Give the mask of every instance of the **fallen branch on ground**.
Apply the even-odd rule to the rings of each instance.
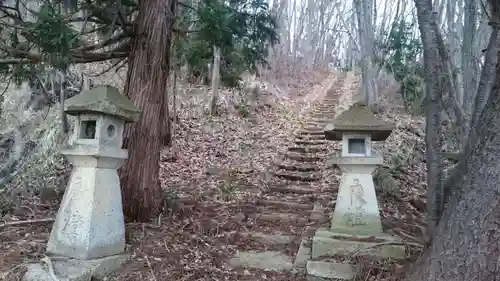
[[[4,228],[11,226],[19,226],[27,224],[40,224],[45,223],[52,222],[55,220],[52,218],[46,218],[42,219],[35,219],[19,221],[13,221],[0,224],[0,230],[2,230]]]

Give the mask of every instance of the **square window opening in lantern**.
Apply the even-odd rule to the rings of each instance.
[[[83,139],[95,139],[96,135],[96,127],[97,123],[96,120],[83,120],[81,121],[80,132],[80,138]]]
[[[352,155],[363,155],[363,156],[367,154],[366,147],[366,142],[365,138],[349,138],[348,141],[348,153]]]

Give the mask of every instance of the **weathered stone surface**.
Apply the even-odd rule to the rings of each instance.
[[[119,179],[115,169],[104,169],[88,167],[82,168],[75,167],[54,224],[51,233],[47,246],[47,251],[51,254],[85,260],[123,253],[125,246],[125,230],[120,191]]]
[[[289,159],[302,162],[314,162],[319,161],[325,159],[325,155],[309,153],[298,153],[288,152],[285,154],[288,159]]]
[[[80,266],[75,268],[73,267],[65,267],[61,269],[55,269],[55,274],[59,280],[70,281],[91,281],[92,276],[92,272],[90,268],[86,266]],[[47,269],[40,264],[31,264],[27,266],[27,270],[23,278],[24,281],[54,281],[54,279]]]
[[[334,114],[332,111],[320,110],[315,110],[317,111],[313,111],[311,115],[313,117],[321,117],[330,118],[335,115]]]
[[[344,263],[338,263],[318,261],[307,261],[307,281],[315,281],[338,280],[351,280],[356,276],[354,267],[350,264]]]
[[[270,245],[286,245],[292,242],[295,238],[294,236],[284,235],[281,233],[267,234],[259,232],[251,232],[251,237],[255,240],[263,244]]]
[[[312,226],[308,226],[303,230],[302,234],[302,238],[308,238],[310,242],[309,245],[309,247],[312,247],[312,238],[316,232],[318,228],[319,227]]]
[[[257,201],[257,204],[276,208],[288,209],[292,209],[309,210],[313,208],[313,204],[307,204],[292,202],[287,201],[269,200],[261,199]]]
[[[328,140],[335,140],[337,141],[342,140],[342,134],[345,132],[358,132],[371,134],[372,140],[377,141],[385,140],[390,134],[396,125],[385,122],[372,113],[369,107],[360,103],[356,103],[347,110],[342,113],[334,120],[325,127],[325,135]]]
[[[324,130],[326,126],[327,123],[328,125],[328,121],[326,119],[322,121],[308,121],[308,124],[312,126],[315,126],[322,129],[324,132]]]
[[[342,171],[342,175],[335,208],[332,216],[331,225],[332,231],[337,232],[358,235],[378,235],[382,233],[382,227],[379,209],[372,177],[371,173],[376,169],[376,164],[369,161],[372,158],[380,162],[381,158],[369,157],[340,157],[337,162]]]
[[[307,223],[308,219],[300,216],[298,214],[288,213],[268,213],[264,214],[258,213],[254,215],[257,222],[258,222],[283,223],[296,223],[300,224]]]
[[[312,212],[311,210],[310,219],[312,221],[321,221],[325,219],[325,218],[328,219],[328,216],[325,216],[324,211],[324,209],[317,201],[314,205]]]
[[[328,144],[326,143],[328,142],[323,139],[310,140],[304,139],[300,139],[298,140],[294,140],[295,144],[300,145],[318,146]]]
[[[294,161],[283,161],[281,162],[275,163],[276,166],[281,169],[288,171],[298,171],[307,172],[316,171],[320,170],[319,165],[298,163]]]
[[[96,279],[101,280],[105,279],[110,274],[114,271],[120,268],[123,263],[127,260],[128,255],[116,255],[98,259],[89,260],[67,259],[60,259],[62,258],[53,259],[52,264],[55,276],[62,281],[88,281]],[[53,277],[48,268],[39,264],[31,264],[27,266],[27,271],[24,277],[23,281],[54,281]]]
[[[376,151],[372,151],[372,155],[368,157],[344,156],[346,157],[335,155],[330,155],[327,161],[326,165],[331,166],[336,165],[345,170],[346,173],[351,173],[356,170],[360,170],[364,173],[368,173],[367,171],[370,170],[371,174],[375,168],[383,163],[383,159],[380,156]],[[367,169],[369,170],[365,171]]]
[[[270,189],[270,191],[275,192],[286,193],[305,194],[313,194],[318,191],[316,189],[308,187],[304,187],[284,186],[271,186]]]
[[[323,111],[324,112],[330,112],[334,111],[334,108],[331,106],[318,106],[314,108],[311,112]]]
[[[316,118],[312,117],[314,118],[310,118],[308,122],[309,124],[313,124],[315,123],[319,125],[324,125],[322,124],[326,125],[328,122],[329,124],[329,120],[328,120],[325,118]]]
[[[94,112],[114,116],[129,122],[134,122],[138,120],[141,112],[126,96],[121,94],[117,88],[110,86],[103,86],[99,87],[96,87],[73,97],[65,101],[65,112],[71,115],[78,115],[84,113]]]
[[[234,258],[229,260],[229,264],[234,267],[246,267],[274,271],[288,270],[293,268],[293,263],[292,258],[287,255],[280,252],[270,251],[261,252],[253,251],[244,252],[239,250]]]
[[[273,173],[275,174],[274,175],[281,178],[293,181],[299,181],[310,182],[319,180],[323,177],[321,173],[317,173],[298,171],[277,171]]]
[[[310,116],[313,118],[327,119],[331,119],[333,117],[329,114],[323,113],[312,113]]]
[[[289,146],[288,151],[302,153],[312,153],[323,152],[327,150],[325,147],[313,147],[305,145],[301,146],[296,146],[290,147]]]
[[[296,135],[297,140],[298,139],[307,140],[325,140],[325,136],[324,134],[314,135],[301,135],[300,134]]]
[[[297,254],[296,254],[293,266],[297,268],[302,268],[306,266],[308,260],[310,260],[311,256],[311,246],[312,244],[310,240],[311,239],[303,238],[299,247]]]
[[[308,126],[303,127],[303,130],[310,131],[319,131],[323,132],[323,126],[320,126],[313,124],[308,123]]]
[[[84,142],[76,144],[61,150],[61,154],[65,155],[74,166],[71,176],[54,223],[51,232],[47,246],[47,252],[54,255],[83,260],[90,260],[123,253],[125,246],[125,229],[119,178],[117,170],[124,162],[127,157],[127,151],[121,148],[121,141],[109,143],[93,142],[88,144]],[[98,123],[94,129],[96,131],[103,129],[104,123]],[[114,140],[121,138],[121,132],[119,136],[112,136]],[[75,135],[76,139],[80,137]]]
[[[405,247],[396,243],[395,244],[379,245],[380,243],[389,242],[397,242],[398,238],[385,234],[380,234],[376,236],[366,235],[347,235],[343,233],[336,233],[323,228],[317,230],[313,238],[312,249],[312,257],[313,259],[324,256],[343,255],[348,255],[355,254],[361,256],[366,256],[376,258],[405,258]]]
[[[303,130],[299,131],[299,134],[302,135],[319,135],[324,136],[324,131],[322,130]]]

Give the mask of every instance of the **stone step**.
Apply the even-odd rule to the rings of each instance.
[[[288,255],[284,253],[276,251],[267,251],[263,252],[251,251],[238,251],[235,256],[229,260],[229,265],[233,267],[245,267],[264,270],[269,271],[278,271],[289,270],[293,268],[293,259]]]
[[[308,115],[311,117],[316,118],[326,118],[326,119],[330,117],[331,115],[331,113],[329,112],[312,112]]]
[[[329,214],[325,214],[325,208],[318,202],[316,202],[310,214],[310,221],[315,222],[325,223],[326,222],[329,220]]]
[[[351,280],[355,278],[355,269],[353,265],[346,263],[336,263],[320,261],[313,261],[309,260],[306,265],[307,275],[308,280]]]
[[[310,119],[305,122],[308,124],[314,123],[319,124],[324,124],[324,125],[328,124],[331,120],[328,118],[323,118],[311,117]]]
[[[311,252],[311,239],[306,238],[302,237],[302,239],[300,243],[299,248],[295,256],[294,265],[295,268],[305,268],[308,260],[310,260]]]
[[[325,147],[321,147],[315,146],[311,147],[306,145],[301,145],[303,146],[298,146],[288,147],[288,151],[302,153],[312,153],[323,152],[327,151],[327,148]]]
[[[326,155],[320,154],[306,153],[302,153],[288,152],[284,155],[289,159],[302,162],[314,162],[323,161],[325,158],[326,160]]]
[[[284,162],[279,162],[275,163],[275,167],[276,166],[280,169],[287,171],[294,171],[309,172],[318,171],[321,169],[319,165],[312,165],[299,163],[293,162],[288,162],[282,161]]]
[[[269,191],[273,192],[289,194],[289,193],[294,194],[299,194],[303,195],[305,194],[309,194],[313,195],[318,192],[318,190],[314,188],[297,186],[288,186],[282,185],[284,186],[273,186],[269,187]]]
[[[274,213],[253,213],[255,214],[248,216],[251,218],[255,219],[256,223],[268,223],[293,224],[295,223],[300,224],[304,224],[308,222],[308,218],[294,213],[272,212]]]
[[[310,126],[315,126],[323,131],[324,131],[324,130],[328,123],[326,122],[320,123],[311,121],[307,123]]]
[[[307,124],[312,125],[320,126],[324,129],[330,122],[328,118],[327,120],[326,117],[323,121],[315,119],[316,120],[311,120],[307,121]]]
[[[331,111],[314,110],[312,111],[311,111],[308,115],[312,117],[317,116],[325,116],[332,113],[331,112]]]
[[[337,185],[330,186],[332,185],[321,188],[321,192],[326,193],[334,193],[338,192],[339,188],[339,186]]]
[[[312,125],[308,125],[304,127],[303,126],[302,130],[307,131],[318,131],[323,132],[324,130],[324,126],[316,126]]]
[[[309,139],[299,139],[294,141],[294,143],[298,145],[316,146],[320,146],[328,144],[328,141],[325,139],[307,140]]]
[[[312,112],[309,116],[313,118],[322,118],[326,120],[331,120],[336,115],[332,112]]]
[[[315,106],[311,108],[310,112],[315,111],[331,111],[334,109],[331,107],[326,107],[322,105],[317,105],[319,106]]]
[[[285,201],[275,200],[259,199],[258,201],[257,199],[257,204],[261,206],[271,207],[281,209],[306,210],[313,210],[314,208],[314,204],[308,204],[300,203]]]
[[[325,140],[325,134],[318,135],[316,134],[310,135],[298,134],[297,133],[296,138],[306,140]]]
[[[334,111],[334,108],[330,108],[332,107],[328,108],[315,108],[312,110],[311,111],[311,112],[315,112],[330,113]]]
[[[296,238],[295,236],[285,235],[284,234],[280,232],[276,232],[272,234],[268,234],[260,232],[251,232],[250,236],[253,240],[265,245],[282,246],[288,245],[289,244],[295,240]]]
[[[321,180],[322,176],[320,173],[303,172],[299,171],[286,171],[280,170],[272,173],[277,177],[285,179],[292,181],[298,181],[309,182]]]
[[[321,130],[305,130],[303,129],[299,131],[299,134],[302,135],[319,135],[324,136],[325,133],[324,132],[321,128]]]
[[[328,123],[324,123],[320,124],[316,123],[311,123],[308,125],[315,126],[316,126],[324,132],[325,130],[326,125],[328,125]]]
[[[319,132],[324,133],[324,128],[325,130],[326,125],[318,125],[310,124],[306,127],[302,128],[302,130],[307,131],[315,132]]]

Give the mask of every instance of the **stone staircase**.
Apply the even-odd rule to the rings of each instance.
[[[334,118],[334,111],[337,101],[337,96],[344,82],[344,77],[340,77],[328,93],[322,104],[315,106],[304,125],[297,133],[292,143],[270,169],[274,178],[268,189],[256,198],[245,212],[245,219],[254,221],[251,233],[252,246],[241,250],[229,263],[234,267],[245,267],[276,271],[287,270],[294,268],[303,268],[310,257],[310,249],[311,239],[315,231],[329,219],[328,210],[334,207],[331,203],[335,197],[338,186],[326,186],[322,184],[325,167],[326,156],[328,152],[327,146],[328,142],[325,138],[323,130],[324,126]]]

